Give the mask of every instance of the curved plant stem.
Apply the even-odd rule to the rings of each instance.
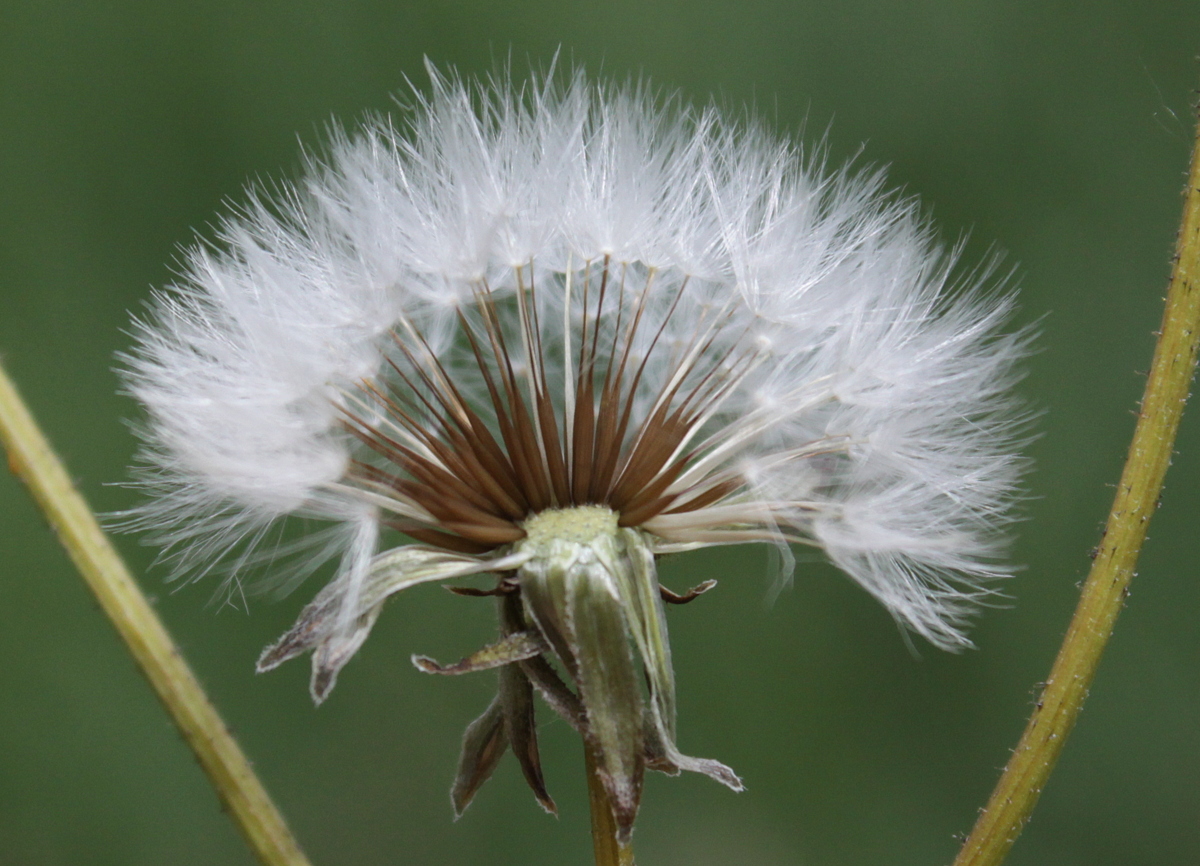
[[[1163,320],[1132,443],[1103,536],[1070,626],[1034,711],[990,799],[955,861],[953,866],[993,866],[1002,862],[1028,819],[1078,715],[1124,599],[1151,518],[1156,508],[1195,368],[1200,325],[1200,125],[1198,129],[1185,194],[1184,210]]]
[[[267,866],[308,866],[308,861],[233,738],[168,634],[46,440],[4,369],[0,366],[0,439],[6,447],[10,469],[25,483],[107,615],[167,709],[259,860]]]
[[[635,866],[633,856],[632,845],[617,841],[617,825],[613,815],[612,805],[597,771],[598,764],[593,749],[585,743],[586,771],[588,779],[589,799],[591,814],[592,832],[596,866]]]

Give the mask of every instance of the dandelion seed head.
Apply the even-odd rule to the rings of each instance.
[[[789,570],[792,544],[813,546],[881,601],[899,621],[942,648],[963,646],[968,616],[1005,573],[1002,531],[1023,463],[1017,453],[1023,417],[1009,393],[1029,334],[1004,332],[1013,304],[986,267],[962,277],[913,201],[887,192],[881,171],[827,167],[824,154],[781,139],[753,119],[733,120],[638,84],[594,84],[581,73],[474,84],[431,70],[431,86],[399,120],[378,116],[354,132],[335,131],[324,155],[309,155],[303,179],[270,196],[260,192],[222,222],[215,242],[192,249],[179,283],[156,295],[126,362],[128,387],[146,408],[142,479],[152,498],[134,518],[174,552],[179,569],[203,571],[224,558],[234,581],[258,563],[296,556],[310,572],[323,557],[338,559],[337,575],[259,664],[266,669],[305,650],[314,651],[313,697],[322,700],[374,621],[384,597],[415,583],[484,572],[507,574],[503,653],[556,652],[578,683],[578,698],[537,683],[544,697],[590,737],[633,724],[604,754],[633,749],[609,769],[630,822],[636,809],[641,763],[698,770],[738,787],[727,767],[682,756],[674,746],[673,688],[652,561],[664,553],[730,543],[774,543]],[[654,723],[641,732],[640,697],[616,696],[626,722],[610,721],[590,692],[586,635],[571,633],[571,593],[625,630],[647,671]],[[295,514],[338,527],[276,556],[267,540],[274,525]],[[378,551],[387,528],[407,534],[414,544]],[[541,557],[547,533],[570,563]],[[476,782],[459,780],[456,809],[468,800]],[[537,771],[526,774],[545,806]]]
[[[397,447],[439,471],[449,469],[437,446],[406,428],[456,418],[446,395],[478,415],[457,433],[484,430],[517,475],[523,457],[509,453],[515,435],[536,439],[528,460],[549,479],[556,458],[573,489],[533,497],[559,506],[611,500],[649,422],[674,414],[673,446],[647,463],[645,482],[661,481],[670,456],[703,467],[688,479],[699,488],[725,471],[729,481],[715,501],[657,522],[673,541],[724,531],[732,541],[759,533],[817,546],[885,602],[901,620],[938,643],[958,643],[959,606],[943,590],[1001,573],[991,520],[1003,512],[1021,462],[1011,456],[1016,423],[1006,393],[1025,338],[998,332],[1012,305],[1007,297],[952,287],[953,255],[938,246],[913,202],[885,193],[882,173],[832,169],[749,120],[732,122],[641,85],[595,85],[580,74],[477,85],[432,72],[432,87],[400,121],[378,117],[356,133],[336,132],[326,156],[309,156],[306,179],[271,199],[260,193],[222,223],[217,242],[192,251],[182,282],[157,296],[128,364],[130,387],[148,409],[145,480],[157,497],[141,516],[192,566],[290,513],[357,522],[366,502],[388,521],[387,499],[403,505],[400,523],[452,524],[398,489],[415,482],[409,465],[385,481]],[[574,409],[591,399],[592,427],[607,408],[628,413],[605,477],[578,482],[572,475],[595,470],[596,454],[576,458]],[[934,589],[899,596],[879,590],[893,580]],[[620,368],[622,389],[604,406],[600,388]],[[521,412],[507,389],[515,389],[531,424],[504,437]],[[535,415],[539,398],[552,416],[552,430]],[[456,449],[444,428],[432,438]],[[479,479],[449,468],[468,487]],[[492,503],[483,509],[515,521]]]

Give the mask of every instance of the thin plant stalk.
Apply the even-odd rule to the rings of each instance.
[[[619,842],[617,834],[618,827],[614,815],[611,801],[598,773],[598,762],[594,751],[591,746],[585,744],[586,768],[588,783],[593,842],[596,866],[635,866],[631,844]]]
[[[309,862],[220,716],[208,699],[181,654],[58,459],[4,369],[0,365],[0,439],[6,447],[10,469],[25,483],[98,601],[174,721],[256,856],[264,866],[308,866]]]
[[[1151,518],[1157,506],[1195,368],[1200,331],[1200,128],[1199,124],[1186,188],[1184,210],[1163,319],[1134,434],[1106,527],[1066,636],[1024,732],[986,806],[954,862],[954,866],[995,866],[1003,861],[1028,820],[1086,698],[1103,651],[1128,592],[1128,588]]]

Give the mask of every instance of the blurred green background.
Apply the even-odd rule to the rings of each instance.
[[[636,839],[643,866],[947,864],[994,782],[1063,632],[1121,464],[1160,312],[1179,208],[1200,50],[1200,6],[1193,1],[1059,3],[928,0],[633,2],[193,2],[3,0],[0,24],[0,352],[95,507],[114,511],[134,501],[121,486],[135,443],[122,421],[138,414],[111,370],[132,310],[169,278],[180,249],[253,179],[295,177],[300,143],[319,146],[326,122],[388,109],[407,79],[424,86],[423,56],[470,74],[547,62],[556,50],[600,75],[645,75],[698,101],[750,102],[788,133],[827,134],[833,158],[889,164],[892,183],[920,196],[950,242],[969,233],[968,259],[1000,248],[1017,268],[1024,322],[1041,320],[1042,335],[1023,392],[1045,412],[1015,558],[1027,567],[1008,587],[1012,603],[980,617],[976,650],[957,656],[907,646],[883,610],[829,567],[810,562],[772,605],[765,554],[738,550],[669,561],[663,578],[672,586],[719,574],[719,590],[670,616],[681,695],[681,746],[730,763],[749,784],[738,796],[701,777],[650,778]],[[408,665],[412,651],[452,660],[493,635],[492,607],[425,587],[393,603],[325,706],[310,705],[305,661],[256,678],[252,664],[317,588],[243,611],[209,605],[214,585],[166,586],[148,551],[128,536],[117,540],[317,864],[587,864],[590,859],[580,748],[564,724],[543,718],[549,781],[563,817],[543,816],[508,758],[464,818],[455,824],[447,797],[462,729],[489,701],[491,677],[431,679]],[[249,864],[251,860],[184,746],[15,479],[0,476],[0,864]],[[1200,856],[1200,540],[1200,425],[1193,408],[1139,574],[1075,736],[1010,864],[1194,864]]]

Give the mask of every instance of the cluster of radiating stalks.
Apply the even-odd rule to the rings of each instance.
[[[459,334],[485,387],[489,419],[483,419],[415,324],[403,318],[392,335],[394,351],[385,383],[365,382],[344,411],[344,426],[382,459],[378,464],[355,460],[351,473],[353,482],[378,495],[378,503],[394,514],[390,526],[420,541],[462,553],[481,554],[524,538],[523,521],[544,509],[603,504],[618,514],[621,527],[642,526],[666,538],[702,527],[707,538],[735,541],[781,536],[748,527],[721,531],[719,527],[763,521],[762,506],[738,508],[727,503],[746,483],[734,469],[722,468],[716,448],[747,431],[717,429],[708,440],[696,444],[695,437],[760,358],[726,330],[739,327],[733,307],[707,310],[708,320],[695,322],[689,344],[660,345],[687,287],[686,278],[659,322],[647,324],[647,307],[656,273],[646,269],[642,287],[635,292],[625,285],[628,267],[612,268],[607,260],[578,274],[553,275],[564,282],[562,346],[544,346],[543,303],[538,294],[532,265],[516,268],[516,296],[499,301],[486,285],[479,285],[472,307],[458,310]],[[647,412],[643,406],[647,364],[663,362],[656,355],[670,355],[670,368]],[[545,362],[552,350],[562,352],[562,382],[552,382]],[[515,304],[518,335],[506,334],[503,303]],[[811,447],[786,454],[790,460],[815,454],[820,448]]]

